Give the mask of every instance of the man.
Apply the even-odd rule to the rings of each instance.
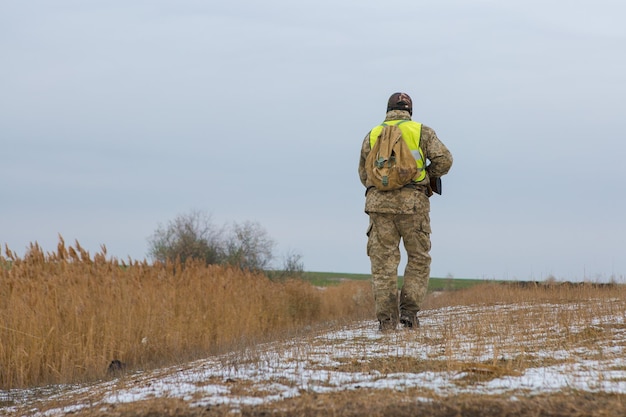
[[[359,167],[360,180],[366,188],[365,212],[369,215],[370,222],[368,230],[367,252],[371,262],[372,282],[375,300],[375,308],[380,330],[393,330],[399,323],[406,328],[415,328],[419,326],[417,315],[427,291],[430,271],[430,205],[429,198],[433,193],[433,186],[439,178],[448,172],[452,164],[452,155],[446,147],[437,137],[433,129],[412,120],[412,99],[405,93],[395,93],[389,98],[385,120],[385,124],[396,124],[402,132],[402,137],[409,146],[419,146],[411,152],[416,157],[418,167],[426,167],[408,185],[396,190],[382,191],[373,186],[373,179],[368,179],[366,160],[382,129],[380,125],[372,129],[366,136],[362,144]],[[404,282],[398,301],[397,274],[400,257],[399,243],[402,238],[408,259],[404,275]]]

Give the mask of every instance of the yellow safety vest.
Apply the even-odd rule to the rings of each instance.
[[[425,159],[420,144],[422,124],[420,123],[408,120],[393,120],[391,121],[387,121],[371,130],[370,135],[370,149],[373,148],[385,124],[390,125],[397,125],[401,131],[403,140],[406,142],[412,154],[416,161],[418,172],[413,181],[418,182],[424,180],[426,175],[425,164]]]

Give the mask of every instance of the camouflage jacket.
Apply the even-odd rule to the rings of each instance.
[[[418,183],[414,188],[405,187],[399,190],[389,191],[381,191],[371,187],[366,190],[366,202],[365,211],[368,213],[372,212],[383,213],[409,214],[424,210],[429,211],[428,197],[432,194],[429,183],[431,177],[440,177],[448,173],[453,161],[451,153],[438,138],[434,130],[428,126],[422,125],[422,130],[420,142],[420,146],[427,161],[426,178]],[[358,170],[361,182],[365,187],[367,180],[367,175],[365,167],[365,162],[371,149],[370,144],[369,131],[362,143]],[[387,111],[385,120],[411,120],[409,112],[400,110]]]

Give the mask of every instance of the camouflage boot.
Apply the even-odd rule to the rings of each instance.
[[[379,320],[379,331],[384,332],[396,330],[397,326],[397,322],[394,321],[390,319],[386,319],[388,320]]]
[[[417,329],[420,325],[418,317],[417,319],[417,314],[407,313],[401,313],[400,318],[400,324],[401,324],[403,328],[410,329]]]

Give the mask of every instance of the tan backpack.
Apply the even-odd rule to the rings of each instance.
[[[410,183],[417,175],[418,171],[416,161],[406,143],[403,139],[401,129],[396,125],[383,124],[383,128],[377,139],[366,160],[365,166],[367,174],[367,179],[370,184],[383,191],[396,190]]]

